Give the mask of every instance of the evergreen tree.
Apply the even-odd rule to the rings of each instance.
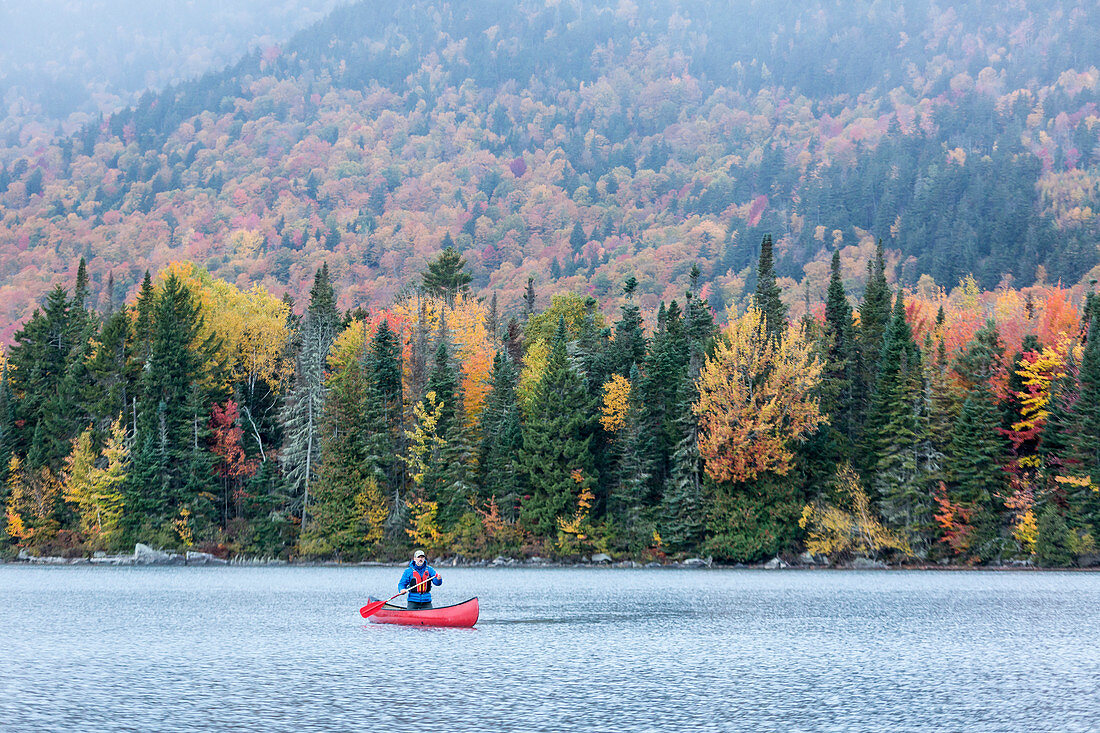
[[[135,305],[136,316],[134,322],[134,344],[133,353],[139,367],[143,367],[148,360],[151,349],[154,325],[154,311],[156,303],[156,292],[148,269],[145,273]]]
[[[629,375],[633,367],[644,363],[646,352],[646,342],[640,310],[632,299],[637,286],[637,279],[631,275],[624,283],[623,288],[625,299],[620,307],[621,313],[620,319],[615,324],[615,337],[611,347],[610,361],[610,371],[625,376]]]
[[[210,340],[200,343],[199,336],[202,329],[202,318],[196,298],[178,277],[170,275],[165,281],[156,303],[148,367],[142,375],[143,400],[138,419],[138,451],[135,457],[133,477],[152,481],[150,486],[131,483],[130,494],[150,493],[151,497],[127,499],[128,506],[147,506],[155,518],[166,521],[195,501],[197,495],[209,485],[209,472],[204,469],[203,427],[208,421],[208,399],[202,387],[205,366],[213,357],[217,344]]]
[[[505,353],[499,352],[495,355],[490,391],[480,418],[482,440],[479,455],[479,476],[480,494],[484,501],[495,497],[505,518],[514,521],[518,513],[521,485],[521,476],[518,455],[523,443],[523,438],[516,392],[518,373],[511,359]]]
[[[132,358],[132,323],[129,309],[125,307],[109,316],[104,324],[95,353],[88,365],[88,382],[83,394],[89,413],[101,436],[105,436],[111,424],[121,416],[124,426],[130,426],[132,421],[132,402],[136,397],[135,387],[140,372]]]
[[[920,548],[924,543],[922,537],[931,523],[931,489],[929,479],[936,466],[929,437],[921,358],[905,316],[904,300],[899,292],[885,338],[869,423],[870,434],[875,436],[875,486],[883,516],[889,524],[901,530],[913,547]]]
[[[368,445],[371,437],[383,427],[372,410],[378,400],[378,394],[372,387],[370,343],[364,337],[356,352],[345,354],[326,382],[328,391],[320,433],[321,450],[311,509],[312,523],[303,531],[300,546],[305,555],[335,554],[339,557],[359,557],[370,549],[356,504],[356,497],[371,484],[374,492],[378,492],[377,478],[370,458]],[[365,323],[352,327],[365,329]]]
[[[1091,528],[1093,536],[1100,536],[1100,451],[1100,296],[1090,292],[1085,305],[1084,322],[1086,338],[1080,364],[1077,371],[1078,395],[1069,410],[1067,421],[1070,427],[1066,455],[1067,466],[1079,479],[1087,476],[1088,482],[1071,484],[1068,498],[1075,518]]]
[[[528,277],[523,299],[524,303],[524,317],[525,321],[530,318],[534,311],[536,295],[533,283],[534,277]]]
[[[576,222],[571,232],[569,240],[572,251],[575,255],[579,255],[582,251],[584,246],[588,241],[588,237],[581,226],[580,222]]]
[[[79,261],[74,288],[71,307],[76,310],[83,311],[88,307],[89,293],[89,280],[85,258],[82,256]]]
[[[9,374],[8,361],[0,356],[0,484],[6,484],[8,467],[15,448],[15,407],[9,381]],[[0,503],[6,497],[0,496]]]
[[[324,379],[329,353],[336,336],[336,330],[340,321],[326,262],[316,274],[303,324],[300,350],[297,356],[294,378],[283,410],[284,440],[283,450],[280,456],[287,481],[292,492],[301,496],[302,529],[306,529],[309,519],[310,486],[319,467],[321,445],[319,433],[327,394],[327,388]]]
[[[623,426],[616,435],[610,451],[612,467],[611,485],[607,501],[607,515],[620,538],[620,546],[631,552],[638,552],[648,545],[651,534],[649,524],[644,521],[645,510],[649,505],[649,482],[651,478],[648,468],[650,462],[644,454],[646,433],[642,408],[642,397],[638,388],[642,381],[638,368],[633,366],[630,373],[630,404]]]
[[[430,294],[445,298],[448,303],[452,303],[457,293],[468,291],[472,276],[465,272],[466,261],[454,246],[446,246],[437,257],[428,264],[428,269],[421,274],[424,290]]]
[[[371,344],[368,366],[369,388],[367,410],[367,421],[371,431],[367,443],[367,459],[371,462],[372,472],[377,478],[380,487],[392,487],[396,493],[400,487],[399,469],[393,456],[399,455],[402,436],[401,425],[403,409],[401,345],[396,334],[384,319],[375,331]],[[400,500],[399,494],[395,493],[395,503]]]
[[[12,393],[16,395],[15,422],[23,427],[15,434],[15,451],[27,455],[25,468],[32,472],[47,465],[54,473],[59,470],[64,459],[70,453],[71,441],[78,433],[74,421],[76,406],[70,402],[72,397],[71,383],[65,383],[72,368],[74,347],[79,336],[75,333],[70,301],[65,290],[58,285],[49,293],[43,311],[36,310],[25,326],[15,334],[10,354]]]
[[[954,364],[955,372],[970,386],[953,428],[946,464],[952,499],[971,508],[971,524],[975,531],[970,551],[979,559],[998,557],[1002,549],[999,534],[999,515],[1007,478],[1003,465],[1007,450],[1006,441],[1000,429],[1001,424],[997,401],[989,386],[1000,365],[1004,350],[994,324],[990,322],[980,329]]]
[[[688,348],[685,342],[680,308],[675,300],[664,316],[664,327],[656,334],[642,374],[636,383],[639,402],[638,419],[640,432],[638,450],[643,469],[648,478],[646,490],[642,497],[645,504],[654,505],[659,502],[670,473],[672,452],[678,442],[676,423],[676,409],[681,396],[681,384],[687,375]]]
[[[545,371],[536,388],[529,414],[523,428],[523,446],[519,457],[532,494],[521,507],[521,520],[528,529],[543,537],[552,536],[557,526],[557,519],[573,509],[580,493],[586,489],[592,490],[594,473],[590,445],[593,428],[592,410],[583,381],[570,365],[566,352],[566,332],[564,320],[560,318]]]
[[[781,291],[776,281],[776,275],[774,269],[772,238],[770,234],[763,236],[757,270],[757,279],[754,300],[756,307],[762,311],[766,320],[768,333],[774,338],[781,339],[787,326],[787,307],[781,300]]]
[[[861,428],[871,409],[871,403],[879,371],[879,362],[883,353],[883,338],[891,316],[891,295],[885,276],[884,252],[881,240],[879,240],[874,258],[868,262],[868,278],[860,308],[859,343],[860,378],[857,384],[855,397],[858,410],[858,420]],[[864,457],[859,464],[866,466],[870,457]]]
[[[848,454],[847,445],[853,437],[855,426],[854,404],[858,365],[856,346],[853,330],[853,313],[841,279],[839,251],[835,251],[831,263],[831,273],[825,308],[825,331],[823,335],[827,345],[822,378],[823,410],[829,414],[831,426],[839,435],[834,438],[838,443],[838,458],[843,458]]]

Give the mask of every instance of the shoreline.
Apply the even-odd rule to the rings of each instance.
[[[1069,571],[1100,572],[1100,564],[1069,567],[1039,567],[1027,561],[1012,561],[997,564],[979,565],[926,563],[916,564],[891,564],[859,558],[841,563],[785,561],[778,558],[758,563],[719,563],[709,559],[691,558],[682,561],[642,562],[631,560],[615,561],[605,555],[591,558],[585,557],[580,560],[551,560],[537,557],[525,559],[498,557],[493,560],[472,560],[455,557],[443,558],[432,564],[440,568],[607,569],[690,570],[723,570],[906,571]],[[377,567],[400,568],[407,566],[407,561],[364,561],[348,562],[333,560],[289,560],[247,557],[219,558],[207,553],[194,552],[178,553],[145,550],[129,555],[100,555],[96,557],[33,556],[23,552],[17,557],[0,559],[0,565],[65,567],[74,566],[117,567],[298,567],[305,568],[328,567]]]

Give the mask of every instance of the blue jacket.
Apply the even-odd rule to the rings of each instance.
[[[427,576],[431,578],[431,584],[438,586],[442,584],[442,580],[431,566],[425,563],[424,568],[418,571],[417,567],[414,561],[410,561],[408,568],[406,568],[398,584],[398,589],[403,590],[411,586],[415,586],[417,582],[414,576],[414,572],[419,572],[422,578],[426,572]],[[420,603],[431,602],[430,589],[429,592],[420,593],[411,591],[407,594],[409,601]]]

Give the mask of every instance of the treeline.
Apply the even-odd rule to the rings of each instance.
[[[834,254],[827,300],[791,324],[775,276],[771,237],[763,238],[752,306],[719,330],[692,269],[685,297],[661,304],[648,325],[635,299],[636,279],[625,280],[617,319],[607,323],[592,297],[564,292],[542,305],[530,280],[520,312],[509,315],[469,294],[470,277],[457,250],[446,247],[411,288],[386,309],[340,311],[327,265],[318,270],[304,313],[257,286],[245,293],[190,264],[176,264],[145,280],[135,301],[111,312],[88,308],[88,275],[82,261],[71,294],[58,286],[14,338],[0,381],[0,448],[5,459],[3,545],[38,553],[80,554],[129,547],[136,541],[234,554],[345,559],[398,556],[414,543],[436,554],[489,557],[500,554],[572,557],[597,551],[648,559],[704,554],[726,561],[752,561],[805,550],[839,559],[861,556],[911,562],[992,563],[1016,559],[1063,567],[1094,557],[1100,520],[1100,298],[1089,292],[1080,312],[1064,289],[1041,286],[982,293],[970,277],[949,294],[930,286],[893,293],[881,244],[870,262],[862,299],[853,307]]]

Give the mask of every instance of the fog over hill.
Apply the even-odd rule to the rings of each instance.
[[[0,136],[10,147],[18,144],[24,125],[62,123],[67,127],[80,124],[97,111],[107,113],[136,101],[142,92],[193,78],[237,60],[254,47],[281,41],[350,0],[235,0],[230,3],[207,0],[165,0],[158,2],[131,0],[6,0],[0,7],[0,98],[4,103],[5,118],[0,124]]]
[[[92,121],[70,139],[42,130],[0,153],[0,312],[6,326],[26,317],[48,285],[71,274],[80,255],[88,257],[96,291],[109,273],[132,293],[145,269],[187,258],[240,285],[256,282],[301,298],[320,262],[327,260],[347,307],[385,302],[420,273],[447,235],[466,257],[477,290],[516,305],[529,276],[543,299],[557,290],[585,291],[606,302],[626,276],[637,275],[639,301],[648,309],[682,291],[692,262],[700,263],[708,297],[719,311],[744,301],[753,284],[752,266],[763,234],[774,235],[778,269],[792,304],[823,299],[831,250],[840,248],[847,283],[858,294],[873,241],[883,239],[895,280],[914,285],[924,274],[948,289],[972,272],[983,287],[1060,279],[1073,284],[1097,266],[1100,8],[1082,0],[1038,4],[990,0],[944,8],[932,2],[623,2],[360,3],[343,7],[284,43],[264,44],[230,67],[142,98],[136,106]],[[173,78],[162,69],[152,82]]]

